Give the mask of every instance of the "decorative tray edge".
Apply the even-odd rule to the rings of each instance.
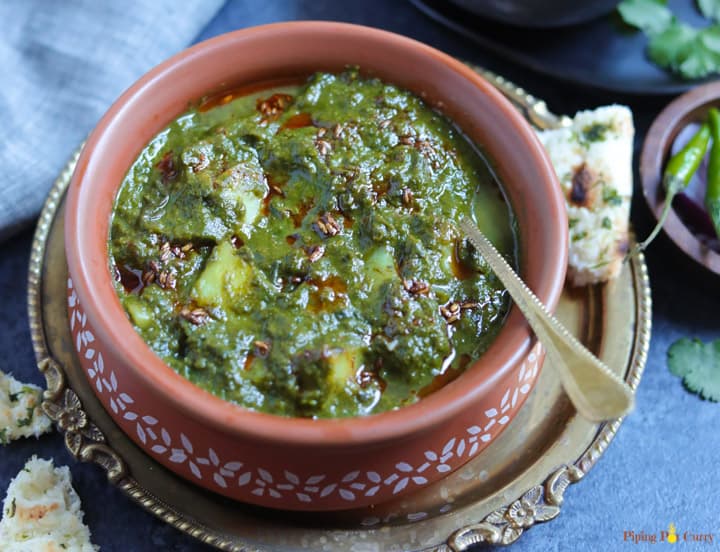
[[[77,395],[68,385],[61,365],[52,357],[48,348],[42,316],[42,268],[50,229],[80,154],[82,145],[70,159],[56,180],[42,209],[32,243],[28,281],[28,309],[32,341],[38,367],[48,384],[43,397],[42,408],[65,438],[66,447],[76,459],[97,464],[105,470],[109,481],[148,511],[174,527],[209,545],[234,552],[260,551],[251,545],[240,545],[216,533],[201,523],[186,518],[172,507],[140,486],[130,474],[124,460],[108,445],[104,435],[90,420]],[[531,488],[507,505],[495,510],[476,523],[467,525],[452,532],[444,543],[426,550],[461,552],[478,543],[507,545],[516,541],[524,531],[535,524],[553,519],[559,515],[566,489],[583,478],[607,449],[624,419],[620,418],[601,425],[593,441],[575,462],[560,466],[541,483]],[[646,363],[651,334],[651,299],[648,273],[644,258],[641,254],[632,261],[632,274],[638,319],[625,379],[633,390],[637,388]],[[505,94],[521,110],[531,123],[539,127],[562,124],[565,119],[548,112],[545,104],[501,77],[477,67],[473,67]]]

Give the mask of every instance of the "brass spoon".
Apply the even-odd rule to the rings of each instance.
[[[503,284],[544,347],[552,365],[558,370],[563,387],[579,414],[590,421],[597,422],[618,418],[628,413],[634,406],[634,396],[629,386],[589,351],[555,318],[548,311],[535,295],[525,284],[485,236],[468,219],[460,221],[460,226]]]

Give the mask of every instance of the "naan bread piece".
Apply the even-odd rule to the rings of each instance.
[[[38,459],[34,455],[10,484],[3,506],[3,517],[0,521],[0,549],[4,552],[90,552],[100,549],[90,543],[90,531],[83,523],[83,514],[79,498],[71,485],[70,473],[68,467],[55,468],[51,460]]]
[[[561,184],[566,200],[569,223],[569,250],[568,279],[572,284],[579,286],[607,281],[618,276],[628,248],[628,233],[630,206],[633,188],[632,161],[634,130],[632,112],[626,106],[610,105],[593,110],[577,112],[570,127],[537,132],[538,136],[548,152]]]
[[[0,371],[0,445],[6,444],[13,440],[23,437],[38,436],[48,431],[51,426],[50,420],[40,409],[42,389],[34,385],[21,383],[12,377]]]

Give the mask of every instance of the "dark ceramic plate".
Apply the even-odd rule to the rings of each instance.
[[[571,0],[449,0],[461,8],[480,16],[519,26],[538,28],[551,28],[582,23],[606,14],[612,11],[616,5],[618,0],[589,0],[585,1]]]
[[[413,4],[430,17],[477,43],[484,48],[518,64],[559,79],[601,89],[632,94],[655,95],[674,95],[688,90],[702,81],[683,81],[655,66],[645,56],[646,40],[642,33],[633,31],[624,26],[614,13],[583,24],[551,30],[529,29],[506,25],[477,16],[445,0],[410,0]],[[707,21],[697,12],[693,0],[669,0],[669,8],[682,20],[696,26],[707,25]]]

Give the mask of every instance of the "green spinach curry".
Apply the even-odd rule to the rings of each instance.
[[[487,161],[448,120],[408,92],[350,69],[340,74],[315,73],[304,85],[280,87],[208,100],[179,117],[147,145],[124,179],[114,209],[109,246],[117,291],[135,329],[168,365],[198,386],[226,400],[257,411],[300,417],[343,417],[370,414],[411,404],[454,378],[485,349],[500,328],[509,305],[505,291],[478,254],[453,225],[465,215],[475,221],[508,258],[514,259],[515,238],[511,213]]]

